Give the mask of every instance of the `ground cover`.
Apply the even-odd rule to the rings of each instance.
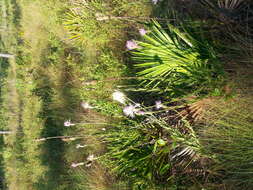
[[[16,55],[14,59],[1,59],[1,123],[4,130],[10,130],[11,134],[2,137],[2,185],[4,189],[88,189],[114,190],[119,189],[165,189],[250,189],[252,185],[251,175],[251,132],[252,120],[250,115],[252,94],[250,34],[241,32],[245,18],[245,6],[238,1],[229,1],[225,4],[206,1],[186,3],[182,1],[113,0],[107,1],[94,0],[52,1],[46,2],[26,0],[14,1],[5,0],[1,5],[2,13],[1,22],[5,29],[1,34],[1,50]],[[230,34],[231,24],[235,23],[239,30]],[[220,17],[219,8],[227,10]],[[241,45],[247,38],[249,43]],[[241,15],[240,19],[232,15]],[[239,57],[245,53],[245,58]],[[7,36],[6,30],[10,31]]]

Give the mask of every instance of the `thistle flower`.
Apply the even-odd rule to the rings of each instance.
[[[138,45],[134,40],[128,40],[126,43],[126,47],[128,50],[132,50],[140,47]]]
[[[139,34],[142,36],[144,36],[147,32],[144,28],[140,28],[142,29],[139,29]]]
[[[155,108],[158,110],[162,108],[166,108],[165,107],[160,100],[158,101],[156,101],[155,104]]]
[[[140,104],[136,103],[138,104],[133,105],[131,104],[125,107],[124,107],[123,111],[124,115],[128,116],[129,117],[134,118],[136,114],[137,115],[144,115],[145,113],[145,112],[137,108],[140,107]]]
[[[136,110],[135,106],[131,105],[127,105],[129,106],[124,107],[123,112],[126,116],[133,118],[135,117],[135,114]]]
[[[119,102],[123,104],[125,104],[126,98],[125,94],[124,94],[121,92],[116,90],[112,95],[113,99],[114,100]]]
[[[72,167],[74,168],[85,164],[84,162],[79,162],[81,163],[72,163],[71,166]]]
[[[93,109],[94,107],[88,104],[90,103],[84,101],[82,103],[81,101],[81,106],[85,109]]]
[[[70,126],[74,126],[76,124],[72,123],[70,122],[72,121],[68,120],[64,122],[64,126],[69,127]]]

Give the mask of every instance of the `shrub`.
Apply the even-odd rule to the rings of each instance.
[[[188,122],[182,120],[180,125],[170,125],[163,119],[150,114],[149,116],[138,121],[127,120],[117,127],[112,128],[105,137],[106,141],[110,142],[108,145],[109,152],[107,153],[108,157],[111,161],[111,166],[116,174],[125,179],[129,179],[129,184],[131,184],[131,189],[147,189],[172,188],[177,183],[179,188],[182,185],[190,185],[191,178],[199,177],[200,181],[204,177],[207,171],[206,169],[207,165],[203,164],[208,157],[201,154],[201,146],[195,132],[191,127]],[[187,182],[181,182],[182,179],[187,179]]]
[[[167,31],[163,29],[158,22],[154,21],[149,28],[150,32],[146,35],[144,35],[144,41],[138,41],[137,43],[139,47],[134,51],[132,53],[133,60],[137,63],[136,67],[140,69],[138,75],[143,77],[145,87],[153,89],[157,88],[162,92],[168,92],[173,95],[184,95],[188,93],[202,94],[206,94],[218,88],[222,80],[223,74],[223,70],[222,65],[210,43],[204,40],[199,33],[193,33],[197,29],[192,29],[187,26],[182,31],[169,23]]]

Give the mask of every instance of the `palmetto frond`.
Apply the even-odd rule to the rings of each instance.
[[[168,88],[166,87],[181,89],[179,88],[192,89],[199,87],[205,83],[211,81],[212,75],[216,72],[214,68],[218,66],[219,64],[213,50],[205,40],[201,41],[196,39],[196,36],[192,35],[186,28],[183,32],[171,24],[168,25],[168,30],[164,31],[158,22],[154,21],[153,22],[150,28],[151,32],[144,36],[144,41],[139,41],[138,45],[140,48],[133,52],[133,60],[138,64],[134,65],[140,70],[138,74],[145,78],[144,83],[146,87],[158,87]]]

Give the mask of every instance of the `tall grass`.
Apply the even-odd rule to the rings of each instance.
[[[225,184],[232,189],[237,189],[241,188],[246,190],[251,189],[253,184],[252,175],[253,170],[252,159],[253,154],[252,149],[253,136],[252,127],[253,126],[252,121],[252,105],[249,99],[241,98],[238,102],[230,103],[226,105],[220,104],[224,106],[216,105],[213,111],[217,112],[220,116],[212,122],[206,129],[205,127],[203,134],[204,134],[203,141],[205,144],[204,148],[209,154],[213,154],[216,162],[213,166],[213,168],[216,172],[220,174],[220,181]]]

